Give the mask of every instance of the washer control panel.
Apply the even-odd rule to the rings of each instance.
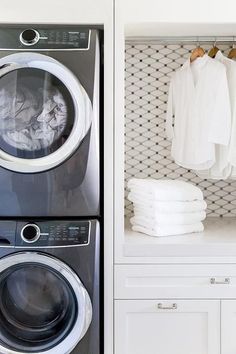
[[[63,221],[43,222],[30,222],[29,223],[19,222],[17,223],[16,242],[16,246],[45,247],[69,246],[82,245],[88,245],[90,238],[90,221]]]
[[[21,25],[18,27],[7,27],[9,28],[1,27],[0,30],[0,48],[2,49],[39,50],[62,50],[71,49],[84,50],[88,50],[90,46],[90,38],[92,30],[87,27],[83,26],[65,26],[45,27],[41,25],[33,25],[29,27],[26,25]]]

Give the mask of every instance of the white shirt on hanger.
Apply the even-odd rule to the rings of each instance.
[[[231,114],[232,112],[231,118],[232,122],[231,123],[231,140],[229,145],[227,146],[220,145],[216,145],[216,162],[210,169],[203,171],[197,172],[198,176],[205,179],[207,178],[216,179],[226,179],[231,176],[236,175],[236,169],[232,169],[232,166],[230,162],[229,153],[230,148],[231,144],[234,140],[232,132],[232,128],[236,122],[236,117],[234,112],[236,107],[236,62],[224,56],[222,52],[218,51],[214,59],[225,65],[228,83],[230,100],[231,108]],[[235,141],[234,149],[236,152],[236,143]]]
[[[229,152],[229,160],[232,166],[231,178],[234,179],[236,179],[236,103],[235,101],[234,112],[232,122],[232,132],[230,145]]]
[[[231,165],[232,165],[232,169],[231,178],[236,179],[236,62],[233,60],[231,60],[233,69],[235,70],[231,70],[230,82],[231,84],[229,85],[230,89],[230,93],[232,110],[232,123],[231,136],[229,150],[229,154],[228,158]]]
[[[205,170],[213,166],[216,160],[215,148],[215,144],[228,145],[230,136],[231,124],[231,115],[229,93],[225,66],[219,62],[206,55],[197,59],[191,64],[190,59],[173,75],[170,85],[167,111],[166,128],[167,137],[172,140],[172,145],[171,154],[177,164],[189,169],[201,170]]]

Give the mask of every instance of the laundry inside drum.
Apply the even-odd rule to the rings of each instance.
[[[46,156],[55,151],[64,144],[71,132],[74,124],[74,120],[75,112],[73,100],[67,87],[55,76],[44,70],[33,68],[22,68],[10,72],[2,77],[0,81],[0,148],[10,155],[22,158],[32,159]]]

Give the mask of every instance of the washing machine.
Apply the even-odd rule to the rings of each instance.
[[[98,216],[100,212],[100,147],[99,132],[101,120],[101,64],[102,31],[88,26],[51,26],[33,25],[29,27],[24,25],[16,26],[0,26],[0,194],[1,198],[0,209],[0,216],[15,217],[63,217]]]
[[[0,354],[26,354],[30,353],[45,354],[100,354],[100,324],[99,317],[100,310],[99,261],[100,233],[99,222],[95,220],[83,220],[77,221],[62,220],[58,221],[0,221]]]

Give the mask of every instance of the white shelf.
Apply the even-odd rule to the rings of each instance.
[[[195,233],[187,235],[162,237],[153,237],[140,233],[132,231],[130,227],[126,228],[125,233],[125,241],[123,247],[124,256],[127,257],[204,257],[208,256],[213,257],[236,256],[236,218],[231,218],[208,218],[204,223],[205,227],[205,231],[201,233]]]

